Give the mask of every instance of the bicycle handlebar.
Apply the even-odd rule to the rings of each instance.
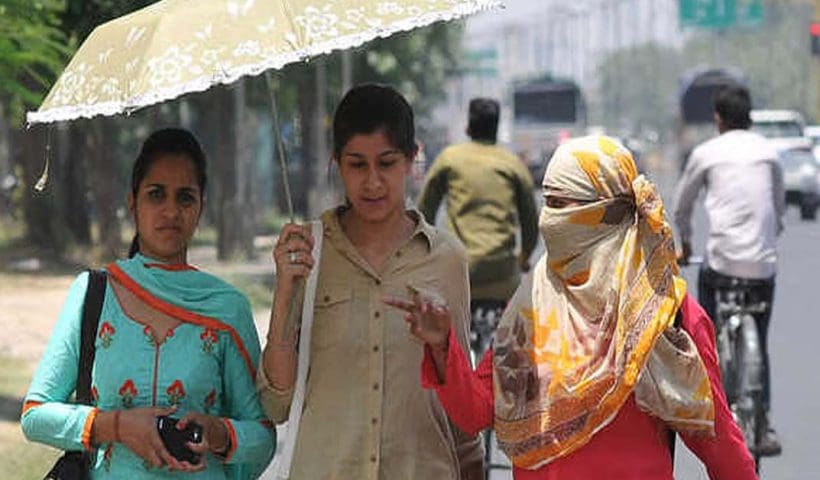
[[[697,255],[692,255],[686,259],[679,262],[679,265],[683,267],[690,266],[702,266],[705,262],[705,257]]]

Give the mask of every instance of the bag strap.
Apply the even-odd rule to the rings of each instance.
[[[76,388],[76,401],[80,404],[91,404],[91,376],[95,354],[95,341],[106,288],[107,279],[106,272],[102,270],[88,269],[89,279],[83,305],[79,367]]]
[[[675,455],[676,439],[676,433],[674,429],[668,428],[668,439],[669,449],[673,466],[674,466]],[[676,311],[674,322],[673,324],[674,328],[682,328],[683,319],[682,308],[678,308],[677,313]]]

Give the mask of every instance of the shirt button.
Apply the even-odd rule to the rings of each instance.
[[[396,257],[399,258],[401,257],[402,253],[402,251],[400,250],[396,252]]]
[[[374,418],[371,419],[371,421],[372,425],[376,425],[378,423],[378,419],[374,417]]]
[[[379,385],[378,383],[374,383],[373,386],[373,390],[376,391],[379,389]]]
[[[378,352],[379,350],[379,345],[374,345],[373,348],[373,352]]]
[[[375,279],[375,284],[377,285],[381,285],[381,283],[382,283],[380,279]]]
[[[328,302],[330,301],[330,297],[326,295],[326,296],[323,297],[324,302]]]
[[[371,455],[370,460],[373,464],[374,463],[378,460],[377,459],[375,455]]]
[[[376,311],[374,315],[376,317],[374,318],[379,318],[380,316],[380,312],[378,311]]]

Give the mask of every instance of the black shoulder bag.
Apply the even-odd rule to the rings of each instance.
[[[76,387],[76,404],[91,405],[91,376],[95,354],[95,339],[104,297],[107,277],[105,271],[89,269],[89,281],[87,290],[84,298],[82,320],[79,366]],[[92,455],[86,451],[69,451],[60,457],[44,478],[44,480],[84,480],[88,478],[88,474],[91,464]]]

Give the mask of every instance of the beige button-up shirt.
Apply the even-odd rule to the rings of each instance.
[[[461,472],[479,471],[484,451],[479,438],[467,436],[450,423],[434,392],[421,388],[419,372],[425,346],[408,332],[402,313],[383,304],[384,295],[408,296],[407,285],[435,292],[445,300],[452,315],[459,342],[468,352],[469,306],[468,265],[465,250],[454,238],[427,224],[416,210],[408,212],[418,222],[412,237],[387,260],[381,272],[375,271],[359,254],[341,228],[338,217],[338,209],[323,213],[324,239],[316,295],[309,368],[304,407],[291,470],[292,480],[349,479],[416,479],[455,480],[462,477]],[[286,422],[293,391],[274,390],[260,367],[259,385],[263,407],[274,422]]]

